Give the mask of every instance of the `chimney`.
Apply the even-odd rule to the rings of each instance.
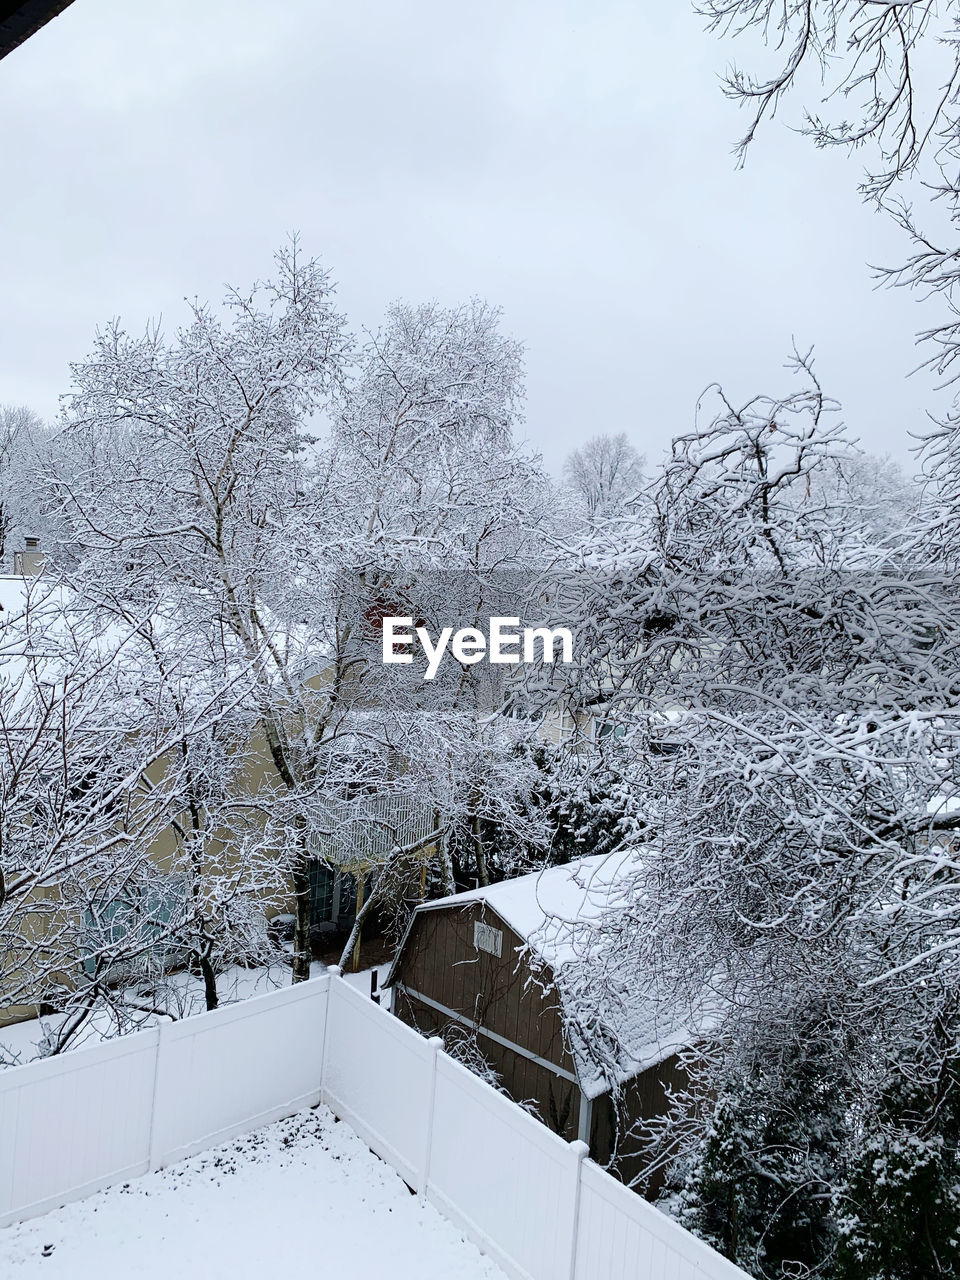
[[[36,537],[24,537],[24,550],[14,553],[14,575],[28,577],[35,577],[41,574],[45,566],[45,556],[40,547],[40,540]]]

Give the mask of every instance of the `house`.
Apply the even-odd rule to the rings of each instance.
[[[656,983],[639,977],[599,923],[605,911],[625,901],[638,868],[637,855],[620,853],[583,858],[570,864],[424,903],[415,910],[387,977],[394,1015],[425,1034],[441,1034],[453,1055],[488,1076],[564,1138],[588,1141],[593,1160],[631,1181],[642,1168],[644,1145],[633,1129],[638,1122],[667,1114],[669,1089],[685,1081],[678,1054],[701,1039],[708,1028],[704,1011],[656,989]],[[656,1181],[643,1184],[647,1193],[657,1190]]]

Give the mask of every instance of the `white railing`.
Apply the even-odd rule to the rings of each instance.
[[[584,1143],[567,1143],[442,1052],[439,1040],[425,1040],[342,980],[325,976],[217,1011],[65,1055],[0,1072],[0,1226],[41,1212],[99,1188],[141,1174],[323,1100],[426,1200],[434,1205],[516,1280],[745,1280],[742,1272],[587,1159]]]

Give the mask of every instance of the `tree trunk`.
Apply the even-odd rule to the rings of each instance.
[[[293,885],[295,897],[295,919],[293,944],[294,948],[292,978],[293,984],[309,979],[312,954],[310,940],[310,893],[309,876],[305,859],[301,859],[293,877]]]
[[[357,926],[354,931],[356,935],[352,957],[352,968],[355,973],[359,970],[362,927],[364,892],[364,874],[359,872],[357,879],[356,922]]]
[[[210,959],[210,950],[209,943],[205,943],[197,953],[197,958],[204,985],[204,992],[207,1010],[210,1011],[217,1008],[219,1003],[215,970]]]
[[[489,879],[486,862],[485,850],[482,837],[479,813],[474,810],[473,819],[473,832],[476,851],[476,860],[478,885],[483,888],[489,884]]]
[[[441,862],[445,894],[449,895],[456,893],[456,884],[449,844],[449,832],[444,830],[441,840],[440,850],[441,854]]]
[[[352,928],[339,960],[339,964],[342,970],[346,969],[358,944],[364,920],[371,910],[377,898],[377,889],[376,884],[369,896],[358,911]]]

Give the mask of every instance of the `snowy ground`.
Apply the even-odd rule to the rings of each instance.
[[[255,1280],[284,1275],[321,1275],[343,1280],[503,1280],[503,1273],[433,1209],[420,1204],[400,1178],[324,1107],[278,1123],[216,1149],[0,1232],[0,1275],[7,1280],[130,1280]]]

